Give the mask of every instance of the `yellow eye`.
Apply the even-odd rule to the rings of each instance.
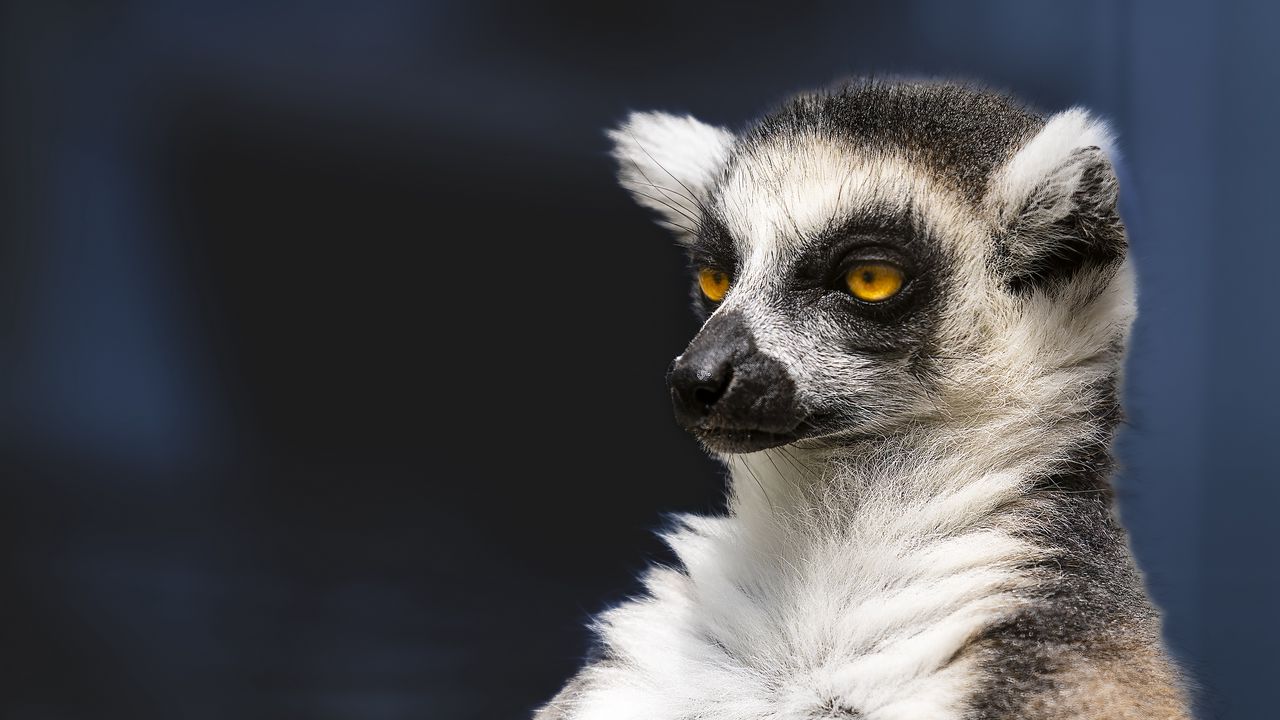
[[[854,297],[867,302],[878,302],[883,301],[897,294],[905,283],[905,276],[901,269],[891,264],[878,262],[870,262],[857,265],[848,272],[845,279],[849,291]]]
[[[698,283],[703,294],[713,302],[720,302],[726,295],[730,287],[731,281],[730,277],[727,273],[710,268],[701,268],[698,273]]]

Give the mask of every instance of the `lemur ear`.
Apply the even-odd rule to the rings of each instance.
[[[1039,133],[1026,143],[996,176],[989,199],[995,210],[997,229],[996,260],[1011,289],[1019,291],[1066,279],[1085,266],[1103,266],[1123,260],[1126,252],[1125,234],[1117,212],[1118,183],[1111,161],[1113,137],[1105,124],[1077,107],[1052,116]]]
[[[606,132],[614,144],[612,154],[619,164],[619,181],[641,205],[657,211],[663,223],[677,231],[691,232],[700,214],[699,204],[705,201],[716,176],[724,166],[736,137],[730,131],[703,123],[690,116],[681,117],[659,112],[638,112],[632,114],[618,127]]]

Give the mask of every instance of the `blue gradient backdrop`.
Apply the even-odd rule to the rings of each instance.
[[[1083,103],[1111,120],[1120,138],[1124,210],[1140,275],[1141,305],[1126,390],[1130,420],[1122,440],[1121,508],[1176,652],[1200,679],[1204,717],[1274,719],[1273,681],[1280,673],[1280,528],[1280,411],[1277,184],[1280,161],[1280,3],[1115,0],[732,5],[454,2],[277,3],[55,2],[6,3],[1,18],[4,226],[0,247],[0,464],[6,574],[3,716],[15,718],[191,717],[518,718],[552,693],[588,646],[582,620],[635,589],[635,570],[664,552],[649,534],[663,511],[716,507],[721,478],[669,421],[661,372],[691,332],[678,253],[612,185],[601,129],[632,109],[688,110],[707,120],[736,126],[789,93],[851,74],[894,72],[969,77],[1012,90],[1048,111]]]

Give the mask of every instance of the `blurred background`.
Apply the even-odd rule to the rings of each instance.
[[[651,533],[666,512],[718,508],[724,479],[672,422],[662,373],[693,332],[681,253],[614,184],[602,130],[633,109],[666,109],[737,128],[790,94],[852,74],[900,72],[975,78],[1018,93],[1048,112],[1083,103],[1113,121],[1123,150],[1123,200],[1141,280],[1142,312],[1133,341],[1119,491],[1136,552],[1167,618],[1168,641],[1200,680],[1204,718],[1275,718],[1273,681],[1280,672],[1280,527],[1280,393],[1275,180],[1280,159],[1280,4],[1141,0],[730,4],[543,2],[43,2],[6,2],[0,20],[0,198],[0,533],[4,537],[0,693],[4,718],[525,718],[581,663],[588,617],[636,590],[635,573],[666,554]]]

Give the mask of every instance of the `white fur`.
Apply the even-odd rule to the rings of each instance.
[[[1038,552],[1002,527],[987,524],[994,508],[1019,496],[1031,454],[1001,444],[981,452],[976,445],[954,457],[944,438],[934,437],[915,451],[916,462],[903,466],[872,460],[857,468],[841,466],[839,459],[798,449],[758,453],[733,460],[733,514],[725,518],[687,518],[667,537],[686,570],[657,569],[645,578],[651,597],[624,605],[602,616],[598,631],[619,662],[596,667],[574,719],[673,720],[691,717],[741,720],[835,718],[839,708],[855,708],[870,720],[957,718],[976,671],[971,660],[949,662],[959,649],[991,623],[1019,608],[1017,591],[1026,581],[1015,569]],[[1009,470],[972,475],[977,466],[1015,461]]]
[[[1056,179],[1061,185],[1047,193],[1057,198],[1070,199],[1073,182],[1079,178],[1071,174],[1054,174],[1078,151],[1093,147],[1098,148],[1105,157],[1112,158],[1114,154],[1114,135],[1104,121],[1093,117],[1084,108],[1073,108],[1053,115],[1038,134],[1025,144],[995,177],[989,198],[1002,212],[1017,208],[1048,179]]]
[[[901,213],[914,200],[935,207],[947,197],[928,177],[894,153],[854,154],[840,143],[817,135],[803,135],[746,149],[719,186],[715,201],[732,235],[739,239],[741,255],[753,254],[764,259],[777,259],[770,249],[779,244],[789,250],[830,223],[845,220],[850,210],[876,206]]]
[[[613,154],[619,165],[620,180],[640,204],[658,212],[665,224],[674,229],[686,232],[693,230],[700,212],[699,203],[705,201],[706,193],[727,159],[734,140],[733,134],[724,129],[703,123],[690,116],[679,116],[658,112],[638,112],[630,115],[620,127],[608,131],[607,135],[614,143]]]

